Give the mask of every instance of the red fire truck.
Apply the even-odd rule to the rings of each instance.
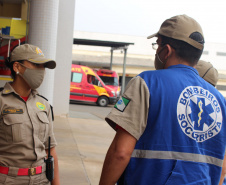
[[[96,69],[96,72],[98,75],[102,80],[105,84],[107,86],[113,89],[114,89],[114,92],[115,90],[118,98],[120,94],[119,79],[118,74],[114,71],[106,69]]]
[[[117,95],[115,90],[105,85],[105,84],[96,73],[90,68],[86,66],[72,64],[71,71],[71,75],[70,96],[70,101],[77,100],[75,101],[80,101],[95,102],[100,106],[107,106],[108,104],[112,104],[116,103],[117,99]]]

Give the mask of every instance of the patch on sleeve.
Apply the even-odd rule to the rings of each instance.
[[[120,98],[116,104],[115,104],[114,108],[118,109],[119,111],[123,112],[128,105],[130,101],[129,99],[122,97],[120,97]]]

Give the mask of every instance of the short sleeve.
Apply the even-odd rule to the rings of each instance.
[[[117,125],[123,128],[138,140],[143,133],[146,127],[149,109],[149,101],[150,95],[149,90],[145,82],[141,77],[138,76],[131,79],[126,88],[124,93],[117,102],[112,110],[109,114],[105,119],[112,128],[115,129]]]

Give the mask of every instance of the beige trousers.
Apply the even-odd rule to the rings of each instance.
[[[0,174],[0,185],[50,185],[50,183],[46,177],[45,171],[44,173],[32,176],[11,176],[3,174]]]

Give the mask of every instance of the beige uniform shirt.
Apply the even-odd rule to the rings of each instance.
[[[137,76],[130,80],[122,96],[116,104],[112,110],[106,118],[105,118],[112,128],[114,129],[116,128],[116,124],[123,128],[138,140],[143,133],[145,129],[147,124],[149,105],[149,100],[150,95],[149,90],[145,82],[141,77]]]
[[[0,93],[0,108],[1,112],[0,123],[0,165],[5,166],[9,166],[23,168],[33,167],[43,165],[46,154],[45,149],[48,149],[48,137],[51,136],[51,147],[56,146],[56,141],[53,133],[53,129],[52,114],[49,103],[46,100],[39,96],[37,91],[33,90],[29,96],[26,103],[14,90],[9,83],[6,83],[5,87]]]

